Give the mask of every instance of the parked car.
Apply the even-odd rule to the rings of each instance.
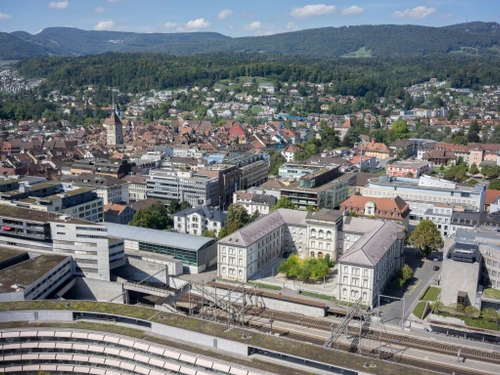
[[[441,257],[437,256],[433,258],[434,263],[435,262],[438,262],[442,260]]]

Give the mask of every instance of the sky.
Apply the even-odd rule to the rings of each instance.
[[[31,33],[36,33],[48,27],[65,26],[88,30],[108,30],[138,32],[181,32],[212,31],[235,37],[273,34],[282,32],[330,26],[334,27],[367,24],[415,24],[431,26],[440,26],[471,21],[500,21],[500,0],[336,0],[331,2],[324,0],[253,0],[249,1],[235,0],[120,0],[0,0],[0,31],[8,32],[22,30]]]

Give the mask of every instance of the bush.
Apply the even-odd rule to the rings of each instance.
[[[497,311],[492,308],[487,308],[482,311],[482,318],[490,322],[494,322],[496,323],[500,319],[500,315]]]
[[[467,306],[466,308],[465,306],[464,312],[467,317],[476,319],[480,317],[481,313],[480,315],[480,310],[473,306]]]

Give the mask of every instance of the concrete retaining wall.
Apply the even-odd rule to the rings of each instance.
[[[164,271],[166,267],[162,264],[154,263],[139,259],[130,257],[128,257],[125,265],[114,270],[113,273],[117,275],[130,281],[140,281],[144,279],[153,274],[158,273],[158,274],[148,279],[147,282],[154,283],[168,283],[165,272],[159,272]]]
[[[300,314],[313,317],[325,317],[325,310],[322,308],[311,306],[303,305],[291,302],[264,297],[256,296],[248,296],[247,294],[246,301],[247,305],[254,306],[264,307],[269,309]],[[231,301],[241,304],[241,293],[231,292]],[[226,296],[225,301],[228,301],[228,291],[223,289],[217,288],[217,296],[221,298]],[[213,294],[215,288],[211,287],[204,287]],[[195,294],[201,295],[202,292],[196,291]]]
[[[185,341],[230,352],[237,355],[248,356],[248,346],[237,342],[232,341],[187,330],[152,322],[152,332],[161,335],[172,338],[179,338]],[[221,330],[223,330],[224,326],[221,326]]]
[[[28,321],[42,321],[73,322],[73,311],[64,311],[58,310],[54,311],[44,310],[39,311],[20,311],[4,312],[0,312],[0,322]]]
[[[75,299],[84,300],[107,302],[123,293],[123,285],[119,283],[95,279],[77,277],[75,280],[75,285],[63,298],[77,300]],[[114,303],[125,303],[125,295],[123,295],[113,300]]]

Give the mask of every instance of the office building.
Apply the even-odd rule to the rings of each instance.
[[[53,181],[49,181],[39,182],[31,184],[26,181],[20,181],[15,183],[3,184],[3,190],[0,194],[0,204],[49,212],[55,212],[62,215],[67,215],[84,220],[96,222],[100,222],[104,220],[103,209],[103,202],[93,190],[89,188],[65,189],[62,183]],[[7,184],[10,189],[6,188]]]
[[[157,199],[169,204],[172,200],[185,201],[189,202],[194,207],[201,205],[211,206],[219,204],[219,185],[218,178],[209,177],[192,171],[186,172],[171,170],[155,169],[150,171],[147,181],[147,194],[148,198]]]
[[[0,246],[17,249],[53,254],[65,255],[73,258],[74,275],[110,281],[110,270],[120,265],[124,256],[123,241],[109,237],[107,228],[101,225],[59,214],[10,206],[0,205]]]
[[[71,279],[72,275],[72,262],[71,257],[67,256],[48,254],[39,254],[22,250],[15,250],[8,248],[0,248],[0,302],[7,302],[44,299],[50,295]]]
[[[309,207],[316,209],[327,208],[331,209],[336,207],[349,196],[349,185],[350,179],[356,176],[353,174],[343,174],[339,172],[339,166],[331,166],[320,169],[315,172],[302,177],[298,180],[284,185],[281,189],[281,197],[288,197],[300,210],[305,210]]]
[[[369,179],[368,184],[362,189],[361,195],[371,197],[389,197],[394,198],[399,196],[410,205],[411,213],[410,220],[422,221],[425,212],[429,209],[431,204],[442,203],[447,204],[460,205],[464,206],[467,210],[482,212],[484,209],[486,190],[485,186],[481,185],[472,186],[453,182],[425,175],[417,179],[385,176]]]

